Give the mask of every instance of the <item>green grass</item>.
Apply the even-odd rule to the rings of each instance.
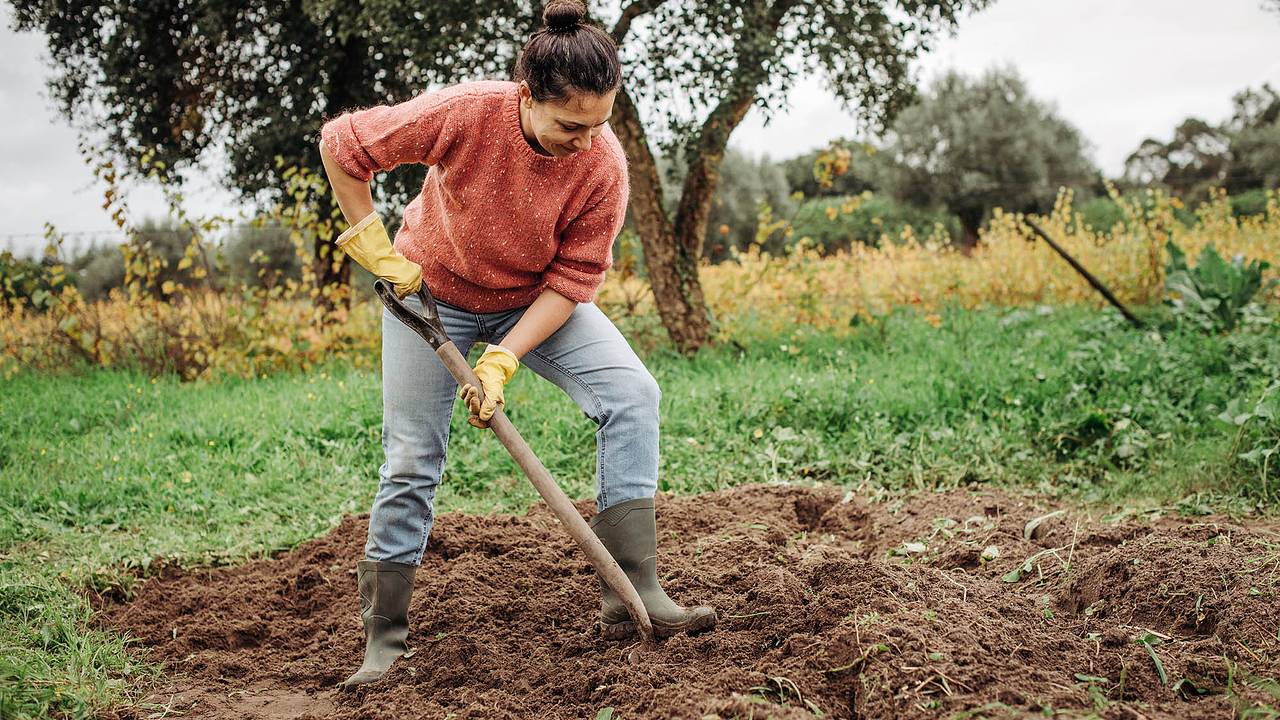
[[[659,351],[645,359],[663,388],[661,489],[685,494],[750,482],[810,480],[902,490],[980,483],[1018,485],[1084,502],[1165,504],[1185,510],[1272,508],[1280,475],[1266,450],[1280,443],[1279,403],[1280,325],[1258,325],[1224,337],[1173,328],[1160,335],[1131,331],[1109,314],[1073,309],[948,312],[937,329],[910,313],[894,314],[843,339],[801,328],[792,336],[718,348],[687,361]],[[367,511],[376,488],[381,452],[380,380],[377,374],[335,366],[309,374],[191,384],[108,371],[56,377],[24,374],[0,384],[0,717],[89,716],[93,708],[124,701],[156,668],[129,659],[124,639],[89,629],[84,590],[128,591],[133,577],[161,557],[187,564],[233,563],[288,547],[329,530],[344,514]],[[506,393],[512,420],[571,497],[593,496],[594,426],[559,390],[525,370]],[[441,510],[519,511],[537,496],[492,435],[470,428],[455,412],[449,462],[438,501]]]

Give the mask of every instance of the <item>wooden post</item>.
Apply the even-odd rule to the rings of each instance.
[[[1024,218],[1024,222],[1074,269],[1115,308],[1125,317],[1127,321],[1137,329],[1142,329],[1146,326],[1134,315],[1094,276],[1060,246],[1032,220]]]

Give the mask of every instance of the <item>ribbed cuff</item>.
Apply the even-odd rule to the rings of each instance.
[[[381,219],[376,211],[372,211],[366,216],[341,234],[335,241],[336,246],[341,247],[374,222]]]
[[[521,362],[514,352],[500,345],[494,344],[488,344],[485,351],[494,350],[505,354],[509,356],[518,363]]]
[[[554,263],[551,268],[544,272],[543,278],[544,286],[554,290],[563,296],[577,303],[593,303],[596,294],[604,279],[604,272],[592,274],[573,270]]]

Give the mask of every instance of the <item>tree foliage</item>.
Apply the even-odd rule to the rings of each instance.
[[[285,186],[274,158],[283,157],[283,166],[318,166],[315,144],[321,120],[346,108],[369,105],[410,94],[419,79],[406,74],[361,31],[368,23],[361,5],[326,2],[169,2],[161,0],[131,0],[127,2],[13,0],[17,28],[44,32],[55,64],[49,87],[61,110],[86,139],[98,145],[125,170],[143,174],[136,160],[149,150],[162,166],[165,180],[181,184],[180,171],[217,156],[224,159],[222,183],[252,201],[274,201]],[[407,198],[420,185],[424,172],[390,174],[381,180],[388,200]]]
[[[1222,187],[1235,194],[1252,189],[1280,186],[1280,93],[1265,83],[1259,90],[1247,89],[1234,96],[1232,115],[1227,121],[1216,125],[1198,118],[1187,118],[1176,127],[1170,141],[1147,138],[1126,160],[1124,179],[1130,185],[1159,185],[1187,199],[1199,201],[1207,199],[1210,188]]]
[[[1031,97],[1023,80],[1013,70],[993,70],[974,80],[952,71],[940,77],[919,103],[903,111],[888,134],[883,153],[884,183],[901,200],[930,208],[944,205],[961,220],[968,246],[976,242],[977,230],[985,215],[996,206],[1015,211],[1045,210],[1050,207],[1060,187],[1090,185],[1097,173],[1084,154],[1086,143],[1077,129],[1056,115],[1052,109]]]
[[[1224,185],[1229,192],[1236,193],[1250,189],[1280,187],[1280,92],[1267,83],[1257,90],[1247,89],[1233,97],[1233,114],[1224,127],[1230,139],[1230,160]]]
[[[1225,178],[1228,164],[1229,139],[1221,129],[1197,118],[1188,118],[1178,125],[1168,143],[1148,137],[1126,160],[1124,180],[1131,185],[1163,185],[1184,196],[1203,195],[1209,187],[1220,185]]]
[[[439,84],[483,77],[508,77],[520,47],[541,22],[540,0],[366,0],[358,4],[321,0],[198,2],[75,0],[13,0],[17,27],[45,31],[57,70],[51,87],[64,112],[112,153],[130,159],[151,148],[173,173],[219,152],[227,157],[226,183],[254,200],[275,199],[283,185],[280,166],[321,167],[314,143],[322,121],[348,108],[403,100]],[[835,95],[853,107],[869,126],[880,127],[912,99],[911,62],[927,50],[938,33],[952,29],[961,11],[984,6],[989,0],[760,0],[730,1],[623,0],[622,4],[589,4],[591,19],[610,30],[622,48],[625,81],[611,121],[632,162],[632,211],[663,320],[679,348],[692,351],[710,338],[710,323],[696,273],[728,137],[750,109],[775,110],[799,76],[819,72]],[[676,208],[667,213],[653,159],[655,148],[678,149],[687,162]],[[383,177],[378,204],[392,216],[422,184],[421,167]]]
[[[807,201],[795,212],[792,224],[794,238],[808,237],[816,243],[822,253],[826,254],[849,249],[857,243],[872,247],[878,247],[885,243],[899,243],[909,225],[912,236],[923,240],[934,234],[936,227],[941,226],[943,238],[958,239],[962,231],[957,217],[940,210],[931,210],[897,202],[887,195],[867,194],[862,196],[819,198]]]
[[[124,260],[120,246],[108,243],[94,245],[86,249],[71,260],[68,269],[75,285],[84,298],[91,301],[105,299],[112,289],[122,288],[125,283],[125,273]]]
[[[714,263],[728,258],[730,249],[745,250],[757,239],[758,220],[762,204],[767,204],[777,215],[788,216],[794,211],[794,205],[784,172],[780,166],[770,161],[767,156],[755,159],[731,150],[726,154],[722,167],[722,181],[717,188],[706,230],[704,256]]]

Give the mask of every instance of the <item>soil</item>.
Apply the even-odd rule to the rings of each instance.
[[[665,640],[633,666],[625,660],[630,643],[601,641],[595,621],[599,590],[589,566],[543,504],[521,516],[444,514],[437,519],[412,599],[410,654],[379,683],[348,694],[332,689],[360,664],[363,645],[353,571],[366,539],[367,516],[348,517],[331,533],[271,559],[232,568],[195,570],[164,568],[127,601],[98,600],[97,623],[136,638],[139,653],[166,666],[165,680],[140,705],[115,711],[107,717],[316,718],[596,718],[612,707],[612,718],[887,718],[1016,717],[1050,710],[1112,718],[1228,718],[1254,704],[1280,705],[1280,605],[1275,598],[1280,571],[1280,539],[1275,522],[1252,520],[1246,526],[1215,516],[1188,518],[1150,514],[1108,519],[1011,493],[955,491],[873,502],[838,487],[748,486],[695,497],[659,497],[660,575],[677,602],[713,604],[720,614],[715,631]]]

